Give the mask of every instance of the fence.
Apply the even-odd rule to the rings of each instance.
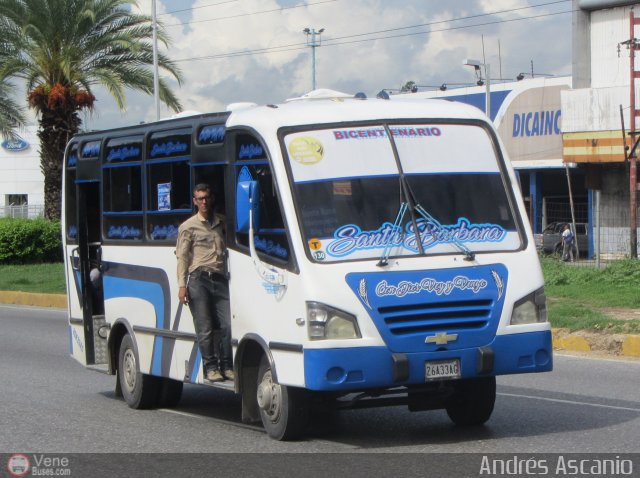
[[[25,205],[11,206],[0,206],[0,218],[27,218],[32,219],[39,218],[44,216],[44,205],[35,205],[23,204]]]
[[[597,265],[630,257],[631,249],[630,241],[629,212],[628,204],[616,197],[594,193],[591,207],[591,214],[589,214],[589,203],[583,198],[574,203],[574,214],[579,250],[579,263]],[[550,200],[543,201],[543,206],[541,222],[543,227],[559,223],[573,223],[570,204],[568,200]],[[557,234],[558,238],[547,236],[546,240],[560,241],[557,228],[555,232],[549,230],[537,235],[538,245],[543,243],[543,235]],[[640,252],[640,240],[636,249]],[[636,235],[640,238],[640,227]]]

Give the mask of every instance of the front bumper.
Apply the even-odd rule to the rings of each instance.
[[[424,384],[425,380],[425,361],[460,358],[461,374],[462,379],[486,376],[551,371],[553,367],[551,331],[542,331],[496,336],[492,342],[482,347],[419,353],[392,353],[385,347],[368,347],[321,349],[304,349],[305,384],[308,389],[318,391],[355,391],[376,388],[384,388]]]

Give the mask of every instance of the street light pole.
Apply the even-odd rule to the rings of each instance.
[[[476,72],[479,72],[481,67],[483,67],[485,79],[484,78],[485,90],[485,112],[487,116],[491,119],[490,83],[490,65],[476,60],[468,59],[463,60],[463,66],[473,66]],[[477,85],[482,85],[481,80],[483,79],[481,78]]]
[[[316,55],[315,51],[316,47],[321,46],[321,35],[324,30],[324,27],[318,31],[314,29],[306,28],[302,31],[307,35],[307,45],[311,47],[312,51],[312,90],[316,90]]]
[[[490,96],[491,98],[490,85],[490,65],[484,63],[485,81],[486,92],[485,105],[485,112],[487,116],[491,119],[491,101]]]

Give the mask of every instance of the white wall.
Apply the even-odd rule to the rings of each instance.
[[[28,194],[28,205],[44,205],[44,178],[40,170],[39,142],[36,126],[29,126],[17,133],[28,143],[28,147],[21,151],[11,151],[6,148],[4,141],[0,141],[2,145],[0,149],[0,206],[5,206],[5,198],[7,194]]]
[[[624,45],[620,45],[620,52],[618,56],[618,44],[629,39],[630,34],[629,25],[629,17],[630,7],[619,7],[610,9],[599,10],[591,12],[591,87],[595,88],[619,86],[629,86],[630,82],[629,59],[629,52]],[[636,70],[640,65],[640,59],[636,52]],[[636,38],[640,32],[640,26],[635,26]],[[635,16],[640,15],[640,10],[635,10]]]

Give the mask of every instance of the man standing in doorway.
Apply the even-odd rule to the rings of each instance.
[[[228,281],[225,275],[224,258],[225,253],[223,216],[214,213],[214,197],[209,186],[205,184],[197,184],[193,191],[193,202],[198,212],[179,226],[176,250],[179,293],[179,302],[190,305],[206,380],[212,382],[234,379],[231,348],[230,313]]]

